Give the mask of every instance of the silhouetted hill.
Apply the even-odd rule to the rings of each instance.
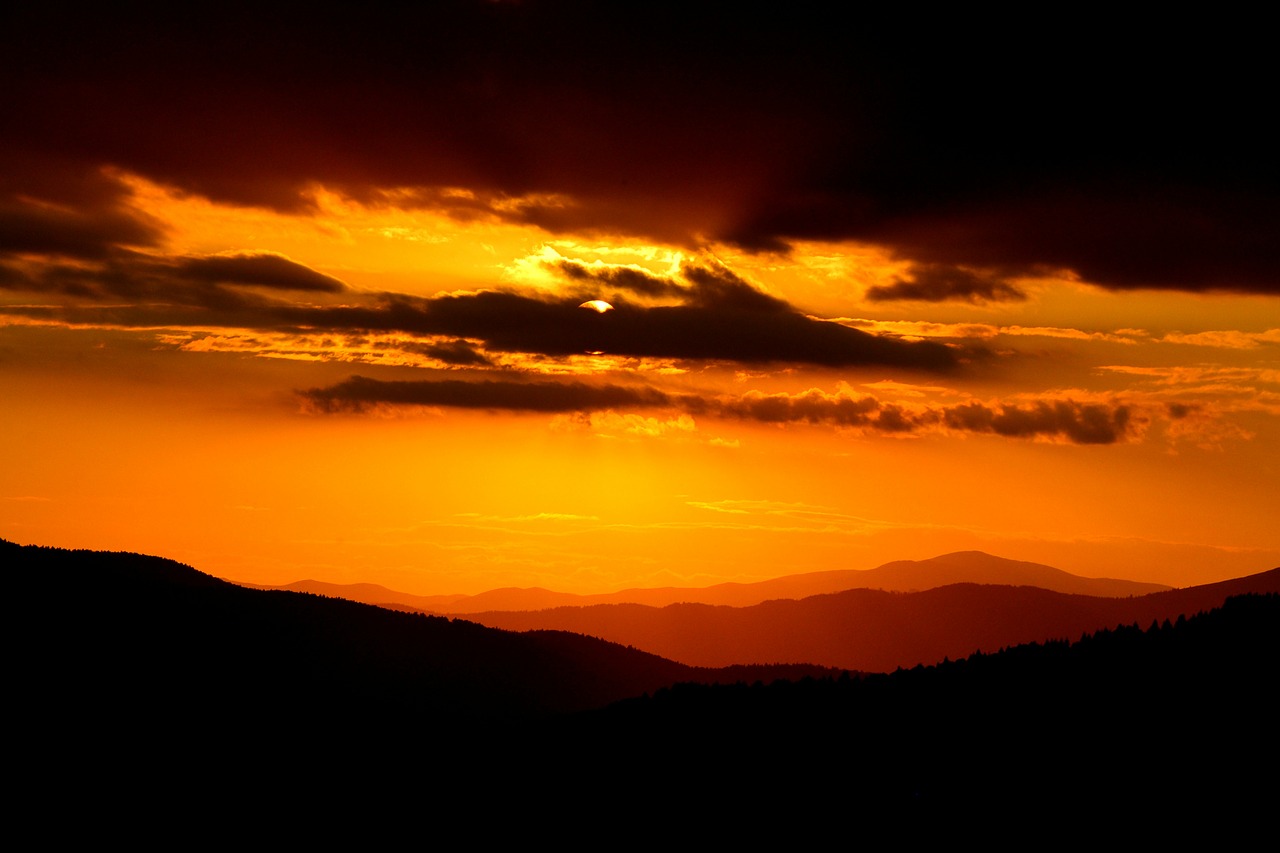
[[[737,766],[745,779],[785,773],[796,801],[815,807],[884,805],[907,808],[921,817],[962,816],[951,832],[979,819],[997,834],[1026,814],[1055,814],[1054,831],[1071,832],[1072,824],[1136,826],[1157,834],[1172,820],[1185,828],[1206,815],[1215,815],[1213,829],[1223,841],[1247,824],[1263,821],[1274,805],[1275,785],[1270,769],[1280,750],[1274,735],[1276,678],[1280,673],[1280,594],[1232,596],[1215,609],[1173,621],[1094,632],[1073,642],[1036,643],[893,673],[757,685],[683,685],[640,699],[628,700],[589,716],[592,726],[649,733],[636,749],[643,754],[659,742],[671,749],[696,748],[705,759]],[[736,747],[750,741],[758,750],[752,758],[740,757]],[[803,770],[817,767],[833,771],[809,777]]]
[[[1141,595],[1169,589],[1167,585],[1112,578],[1092,578],[1075,575],[1047,565],[998,557],[979,551],[952,552],[921,561],[894,561],[861,573],[840,573],[850,580],[856,576],[859,581],[856,587],[875,588],[891,591],[919,591],[960,583],[1018,586],[1032,586],[1062,593],[1108,597],[1123,597]],[[838,589],[816,590],[811,595],[856,588],[843,580],[831,578],[843,584]],[[788,595],[784,597],[806,597],[801,595]]]
[[[307,728],[375,721],[510,720],[596,707],[679,681],[743,677],[738,670],[728,674],[706,672],[586,636],[549,631],[515,634],[465,621],[406,613],[302,593],[248,590],[169,560],[136,554],[70,551],[0,542],[0,552],[17,600],[23,602],[22,633],[27,650],[19,662],[31,713],[69,706],[92,707],[87,726],[165,726],[165,720],[234,722],[254,718],[256,723]],[[770,678],[822,672],[818,667],[754,671],[755,677]]]
[[[603,605],[534,611],[469,614],[469,618],[486,625],[512,630],[553,629],[586,634],[633,646],[691,665],[713,667],[744,662],[805,662],[858,671],[888,671],[1028,642],[1077,637],[1088,632],[1134,622],[1145,624],[1219,606],[1228,595],[1253,592],[1280,592],[1280,568],[1245,578],[1130,598],[1071,595],[1033,587],[958,584],[912,593],[857,589],[798,600],[776,600],[742,608],[680,603],[659,608],[636,605]]]
[[[460,614],[551,609],[557,607],[631,603],[659,607],[679,602],[744,607],[776,599],[795,599],[859,588],[879,589],[889,591],[917,591],[959,583],[971,583],[1033,586],[1066,593],[1112,597],[1141,595],[1171,589],[1165,585],[1117,579],[1080,577],[1049,566],[1003,558],[976,551],[950,553],[922,561],[896,561],[868,570],[838,570],[796,574],[754,583],[726,583],[700,588],[669,587],[629,589],[613,593],[582,595],[537,588],[500,588],[473,595],[421,596],[394,591],[375,584],[336,584],[306,580],[279,587],[243,584],[254,588],[304,591],[382,605],[394,605],[441,614]]]
[[[19,546],[0,541],[0,560],[14,584],[9,683],[10,769],[24,811],[54,807],[100,834],[159,840],[192,835],[244,841],[269,830],[291,839],[398,843],[407,827],[488,837],[555,836],[568,845],[600,841],[602,831],[653,841],[688,837],[779,842],[834,828],[851,838],[900,842],[976,839],[1024,844],[1028,838],[1154,840],[1206,829],[1215,843],[1240,847],[1268,822],[1274,803],[1274,712],[1280,596],[1230,597],[1217,609],[1153,627],[1116,627],[1079,640],[1032,644],[882,675],[808,677],[802,667],[778,683],[764,669],[738,668],[710,673],[564,632],[514,635],[462,621],[400,613],[307,594],[246,590],[164,559]],[[1255,582],[1243,578],[1214,590],[1177,590],[1166,606],[1185,607]],[[601,710],[580,712],[608,694],[629,696]],[[708,673],[726,686],[699,686]]]

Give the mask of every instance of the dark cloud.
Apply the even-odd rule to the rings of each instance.
[[[463,367],[470,366],[492,366],[492,361],[476,348],[466,341],[457,340],[449,342],[417,345],[411,344],[396,344],[399,348],[425,355],[451,365]]]
[[[785,312],[794,310],[783,300],[765,293],[743,279],[723,264],[713,260],[683,262],[677,276],[662,276],[636,268],[604,265],[590,265],[575,261],[561,261],[551,265],[572,281],[594,282],[646,297],[674,297],[691,306],[714,309],[766,312]]]
[[[722,398],[715,401],[714,412],[722,416],[733,417],[768,423],[823,423],[846,427],[874,427],[878,422],[883,406],[873,397],[855,398],[828,395],[816,390],[798,395],[778,394],[774,395],[750,394],[734,398]]]
[[[913,300],[935,302],[958,300],[974,302],[1023,300],[1027,297],[1020,289],[994,274],[941,264],[915,264],[907,277],[898,279],[891,285],[870,287],[865,296],[872,301]]]
[[[671,278],[631,267],[606,266],[597,267],[576,261],[563,260],[550,265],[571,281],[596,283],[644,297],[664,297],[685,296],[688,289]]]
[[[243,253],[239,254],[184,258],[174,263],[173,270],[176,277],[213,284],[252,285],[289,290],[337,293],[346,289],[345,284],[339,280],[318,272],[278,254],[266,253]]]
[[[794,312],[793,308],[784,301],[760,291],[722,265],[700,264],[685,264],[680,272],[691,282],[690,302],[695,306],[704,308],[759,313],[781,313]]]
[[[0,289],[28,289],[30,280],[29,276],[17,268],[4,263],[0,263]]]
[[[952,370],[961,362],[956,351],[940,343],[883,336],[801,314],[786,302],[758,290],[725,267],[711,262],[685,264],[678,281],[613,275],[629,287],[637,282],[679,295],[681,303],[646,306],[625,303],[603,314],[580,308],[578,298],[558,299],[501,291],[447,294],[425,299],[389,293],[372,298],[349,292],[343,305],[294,304],[239,288],[251,284],[329,294],[343,290],[343,283],[279,256],[263,255],[163,258],[120,251],[100,265],[49,264],[7,286],[97,301],[128,300],[132,305],[68,306],[55,313],[69,321],[145,326],[186,325],[222,326],[291,332],[392,333],[481,341],[484,350],[537,354],[558,357],[588,353],[756,364],[789,364],[841,367],[873,365],[937,372]],[[457,347],[430,354],[452,363],[483,363],[483,357],[471,349]],[[587,275],[579,266],[571,277]]]
[[[102,257],[76,260],[47,259],[40,263],[9,266],[7,275],[0,275],[0,287],[92,301],[133,301],[134,307],[118,306],[112,309],[118,323],[132,315],[140,325],[156,325],[157,318],[166,315],[166,306],[199,307],[215,313],[201,319],[185,314],[176,322],[204,322],[215,325],[255,325],[265,318],[264,309],[281,303],[238,289],[247,286],[290,291],[334,293],[345,291],[344,283],[279,255],[260,253],[195,257],[142,254],[117,247],[104,247]]]
[[[896,404],[882,402],[870,396],[858,398],[813,390],[799,395],[776,395],[748,394],[735,398],[719,398],[706,409],[721,416],[742,418],[768,423],[811,423],[863,429],[886,433],[914,433],[938,427],[965,432],[988,433],[1014,438],[1062,438],[1076,444],[1110,444],[1123,440],[1130,432],[1131,411],[1125,405],[1083,404],[1070,400],[1041,401],[1024,406],[1004,405],[993,407],[977,402],[948,407],[909,408]]]
[[[690,304],[646,307],[624,306],[603,314],[579,308],[576,299],[552,301],[506,292],[445,295],[429,299],[394,298],[379,307],[347,307],[274,311],[277,320],[315,328],[406,332],[483,340],[485,349],[559,356],[595,352],[626,356],[728,361],[757,364],[788,363],[836,367],[879,365],[933,371],[951,370],[959,361],[953,349],[927,340],[914,342],[880,336],[802,315],[782,302],[736,282],[710,278],[693,286]]]
[[[1273,101],[1270,32],[1223,13],[1132,25],[1080,16],[1023,38],[1009,38],[1001,22],[967,10],[919,18],[863,9],[854,24],[838,26],[809,7],[489,2],[450,1],[366,10],[227,6],[212,14],[88,8],[69,16],[43,4],[10,4],[0,15],[1,197],[50,197],[106,164],[221,201],[303,211],[313,180],[373,203],[386,202],[386,188],[413,188],[404,198],[445,206],[454,216],[493,215],[546,227],[659,237],[689,245],[725,239],[753,249],[784,249],[795,239],[848,238],[880,244],[919,264],[1000,270],[1009,276],[1065,268],[1105,287],[1279,292],[1280,178],[1267,106]],[[146,223],[99,216],[107,209],[83,200],[62,213],[17,210],[28,222],[5,233],[47,252],[86,253],[96,246],[152,240]],[[952,279],[948,292],[989,299],[979,287]],[[921,293],[937,294],[938,282],[926,274]]]
[[[220,7],[215,15],[131,15],[121,10],[65,16],[30,8],[6,10],[0,52],[6,79],[22,80],[2,93],[16,148],[54,151],[69,158],[97,158],[221,200],[294,209],[305,207],[307,182],[317,179],[371,200],[385,187],[465,187],[488,199],[563,192],[581,200],[595,224],[661,225],[684,207],[675,231],[694,225],[702,214],[669,194],[678,185],[687,198],[715,199],[726,187],[754,185],[769,173],[793,168],[795,133],[816,129],[830,55],[814,54],[810,68],[797,67],[783,30],[802,38],[804,23],[776,19],[769,30],[720,10],[680,7],[678,27],[660,8],[586,5],[574,2],[505,4],[444,2],[330,15],[314,9]],[[746,115],[774,119],[725,144],[724,130]],[[535,219],[545,211],[537,205],[505,207],[512,218]],[[544,209],[573,211],[556,202]]]
[[[999,268],[1009,274],[1036,274],[1057,270],[1072,270],[1083,280],[1112,290],[1165,289],[1201,292],[1280,293],[1280,256],[1273,236],[1280,231],[1280,186],[1268,192],[1266,179],[1253,188],[1146,186],[1133,179],[1117,177],[1104,183],[1019,193],[1000,200],[974,203],[959,216],[948,212],[921,212],[909,219],[879,224],[867,237],[894,247],[900,254],[924,263]]]
[[[106,257],[121,247],[146,247],[158,244],[163,234],[162,226],[145,215],[124,206],[125,192],[119,191],[94,194],[79,193],[70,206],[61,198],[34,198],[23,196],[0,197],[0,254],[22,255],[27,254],[60,256],[65,258],[94,260]],[[5,163],[0,158],[0,172]]]
[[[955,352],[934,342],[911,342],[869,334],[846,326],[805,316],[781,299],[765,294],[719,263],[690,263],[681,266],[680,281],[650,277],[624,278],[629,284],[640,280],[651,290],[679,294],[684,304],[647,307],[625,306],[604,314],[583,311],[566,303],[541,303],[506,293],[434,299],[427,310],[433,316],[467,321],[470,332],[455,328],[447,333],[485,339],[492,347],[528,352],[565,353],[596,351],[619,355],[734,361],[748,363],[791,363],[838,367],[873,364],[942,371],[957,365]],[[607,282],[612,273],[604,272],[598,277]],[[574,276],[588,274],[581,267]]]
[[[1125,405],[1083,404],[1068,400],[1041,401],[1025,406],[1009,405],[991,406],[976,402],[951,407],[910,409],[869,396],[858,398],[812,390],[798,395],[749,393],[741,396],[701,396],[694,394],[671,394],[646,386],[592,385],[570,381],[445,380],[387,381],[355,376],[337,385],[298,392],[316,412],[363,412],[378,406],[416,405],[527,412],[581,412],[620,408],[670,408],[696,415],[747,420],[769,424],[807,423],[891,434],[911,434],[938,428],[1023,439],[1034,438],[1064,439],[1075,444],[1114,444],[1130,436],[1131,410]]]
[[[949,408],[944,411],[944,422],[949,428],[971,432],[990,433],[1011,437],[1061,436],[1079,444],[1112,444],[1124,438],[1130,427],[1130,409],[1123,405],[1083,404],[1068,400],[1040,402],[1030,406],[1001,406],[997,409],[976,402]]]
[[[319,412],[361,412],[378,405],[417,405],[475,409],[556,413],[560,412],[589,411],[623,407],[637,408],[666,406],[672,401],[667,395],[650,388],[612,385],[589,385],[581,382],[517,381],[487,380],[476,381],[454,380],[382,381],[353,375],[346,381],[327,388],[315,388],[300,392],[300,396]]]

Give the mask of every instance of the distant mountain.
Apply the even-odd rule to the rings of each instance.
[[[1272,819],[1276,785],[1266,774],[1280,756],[1274,729],[1276,677],[1280,670],[1280,595],[1230,595],[1219,607],[1157,625],[1119,627],[1061,641],[1020,645],[1009,650],[884,674],[759,685],[681,686],[585,715],[595,726],[580,726],[595,739],[617,729],[642,733],[625,758],[684,752],[696,753],[701,766],[724,766],[720,789],[748,798],[763,778],[784,778],[787,798],[807,811],[861,814],[872,822],[883,806],[895,817],[905,808],[913,820],[890,826],[896,838],[910,838],[924,826],[942,831],[941,841],[974,831],[1015,839],[1039,832],[1095,834],[1118,826],[1146,838],[1197,826],[1217,837],[1241,842]],[[740,751],[744,742],[757,747],[746,757]],[[1030,815],[1053,818],[1023,822]]]
[[[49,800],[101,831],[172,840],[175,830],[241,841],[267,829],[283,838],[399,842],[408,822],[425,830],[599,842],[602,824],[648,842],[685,836],[789,843],[833,821],[850,840],[953,842],[964,836],[1023,844],[1037,832],[1081,843],[1112,836],[1162,841],[1200,830],[1227,847],[1246,846],[1273,820],[1274,688],[1280,653],[1280,596],[1244,594],[1276,583],[1275,571],[1222,584],[1147,596],[1137,621],[1231,597],[1204,613],[1149,627],[1122,627],[884,674],[834,674],[813,668],[696,670],[645,653],[564,632],[507,633],[457,619],[408,614],[308,594],[246,590],[168,560],[137,555],[23,547],[0,541],[10,594],[7,720],[15,739],[7,759],[18,810],[44,823]],[[963,585],[917,594],[871,593],[886,601],[932,596],[982,607],[984,586]],[[1065,601],[1068,612],[1079,597],[1026,588],[1012,592]]]
[[[373,583],[340,584],[313,580],[302,580],[282,585],[272,585],[236,582],[240,586],[252,589],[299,592],[349,600],[372,605],[394,605],[441,614],[459,612],[451,609],[452,603],[464,601],[472,596],[462,595],[452,595],[424,596],[401,592]]]
[[[555,629],[590,635],[639,648],[691,665],[714,667],[730,663],[803,661],[843,669],[884,672],[1029,642],[1078,637],[1085,633],[1135,622],[1142,625],[1218,607],[1231,594],[1280,592],[1280,568],[1241,579],[1130,598],[1113,598],[1068,594],[1030,586],[955,584],[913,593],[858,589],[800,599],[776,599],[745,608],[676,603],[660,608],[629,604],[564,607],[532,612],[493,612],[468,615],[476,622],[509,630]]]
[[[810,594],[819,594],[861,587],[906,592],[921,591],[957,583],[993,584],[1015,586],[1030,586],[1062,593],[1108,597],[1122,597],[1140,595],[1172,589],[1167,585],[1119,579],[1082,577],[1046,565],[997,557],[980,551],[966,551],[950,553],[922,561],[894,561],[860,573],[858,586],[843,586],[839,589],[816,590]],[[855,572],[822,573],[852,578]],[[832,583],[844,583],[844,578],[831,577]],[[806,595],[787,595],[782,597],[806,597]]]
[[[612,593],[582,595],[550,591],[542,588],[500,588],[473,595],[419,596],[395,591],[373,584],[336,584],[307,580],[277,587],[243,584],[263,589],[286,589],[344,598],[371,604],[392,604],[440,614],[463,614],[496,611],[521,611],[601,604],[642,604],[659,607],[680,602],[743,607],[774,599],[795,599],[859,588],[880,589],[890,591],[918,591],[958,583],[971,583],[1033,586],[1065,593],[1113,597],[1135,596],[1172,588],[1165,585],[1117,579],[1080,577],[1046,565],[1001,558],[977,551],[952,553],[922,561],[896,561],[868,570],[837,570],[797,574],[754,583],[727,583],[699,588],[634,588]]]

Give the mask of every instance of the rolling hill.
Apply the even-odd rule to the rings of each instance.
[[[971,583],[1033,586],[1065,593],[1110,597],[1126,597],[1171,589],[1164,585],[1117,579],[1080,577],[1046,565],[1007,559],[976,551],[949,553],[923,561],[894,561],[869,570],[839,570],[796,574],[754,583],[727,583],[699,588],[688,587],[634,588],[612,593],[581,595],[536,588],[500,588],[473,595],[420,596],[391,590],[375,584],[336,584],[307,580],[274,587],[245,584],[263,589],[284,589],[345,598],[370,604],[395,605],[441,614],[462,614],[498,611],[521,611],[602,604],[642,604],[655,607],[684,603],[745,607],[776,599],[795,599],[862,588],[907,592],[924,590],[952,584]]]
[[[173,828],[240,839],[265,827],[299,837],[394,840],[408,824],[425,832],[545,832],[573,842],[598,838],[602,824],[657,841],[688,830],[691,813],[706,837],[783,841],[834,823],[860,838],[914,840],[966,837],[1024,840],[1027,829],[1091,838],[1117,831],[1146,839],[1177,836],[1199,826],[1227,845],[1246,842],[1268,820],[1274,798],[1273,696],[1280,645],[1280,595],[1251,593],[1276,582],[1276,573],[1127,600],[1105,600],[1030,589],[1039,599],[1006,599],[1030,618],[1048,611],[1026,603],[1054,599],[1067,615],[1088,603],[1141,604],[1139,622],[1181,609],[1196,614],[1152,627],[1121,627],[883,674],[841,674],[815,668],[700,670],[591,638],[562,632],[509,633],[462,620],[398,612],[315,595],[245,589],[168,560],[134,554],[67,551],[0,542],[0,556],[12,586],[9,717],[15,737],[10,764],[23,812],[53,802],[103,831],[170,839]],[[980,612],[984,593],[1028,589],[954,585],[922,593],[874,593],[880,601],[964,603]],[[800,606],[870,593],[864,590],[769,605]],[[749,614],[754,609],[689,607]]]
[[[477,613],[467,617],[483,624],[515,631],[555,629],[585,634],[640,648],[686,664],[711,667],[744,662],[808,662],[847,670],[884,672],[1029,642],[1078,637],[1089,632],[1135,622],[1144,625],[1220,606],[1229,594],[1280,592],[1280,568],[1245,578],[1128,598],[1101,597],[1062,593],[1036,587],[961,583],[911,593],[858,589],[800,599],[773,600],[745,608],[679,603],[660,608],[629,604],[564,607],[540,611]]]
[[[26,651],[16,662],[24,713],[36,716],[68,707],[94,707],[92,725],[165,727],[167,720],[202,721],[228,726],[252,719],[266,725],[257,709],[265,709],[271,725],[350,725],[356,721],[511,720],[597,707],[680,681],[790,677],[823,672],[819,667],[705,672],[647,653],[576,634],[551,631],[512,633],[466,621],[407,613],[308,594],[244,589],[170,560],[136,554],[75,551],[0,543],[14,600],[24,602],[20,622]]]

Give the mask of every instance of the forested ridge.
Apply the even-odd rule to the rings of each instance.
[[[25,770],[49,784],[65,785],[67,766],[94,779],[123,765],[149,767],[153,778],[183,781],[164,795],[204,788],[218,771],[244,773],[237,784],[251,791],[316,796],[336,785],[348,797],[465,797],[478,791],[506,807],[533,809],[567,800],[617,810],[632,802],[699,800],[709,795],[792,813],[931,813],[987,808],[1120,813],[1175,807],[1248,815],[1275,802],[1275,687],[1280,669],[1280,595],[1233,595],[1220,607],[1146,625],[1129,625],[879,674],[751,667],[706,672],[587,637],[555,632],[508,633],[457,620],[401,613],[307,594],[246,590],[159,558],[2,545],[0,550],[17,593],[11,675],[15,728],[44,751]],[[434,772],[398,785],[404,766],[432,767]]]

